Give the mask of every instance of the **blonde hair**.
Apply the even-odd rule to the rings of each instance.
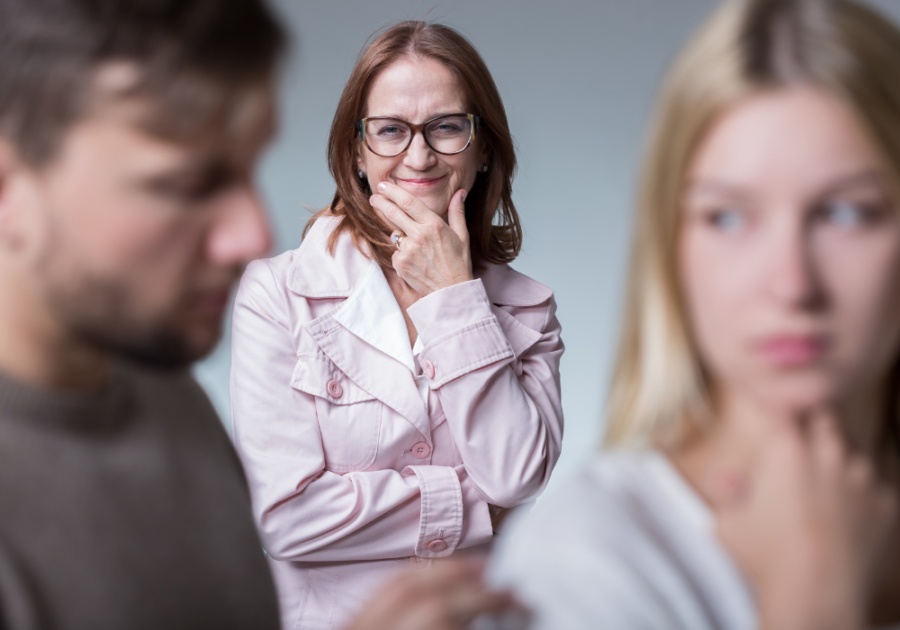
[[[712,422],[709,377],[705,373],[688,325],[677,274],[677,242],[682,188],[691,160],[710,127],[727,109],[752,94],[796,84],[812,85],[843,100],[886,167],[893,184],[900,190],[900,32],[889,20],[861,4],[847,0],[731,0],[718,9],[677,58],[662,87],[642,174],[621,339],[607,409],[606,446],[674,448]],[[896,434],[896,415],[892,413],[886,428]]]

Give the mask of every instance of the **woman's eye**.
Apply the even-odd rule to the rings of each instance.
[[[380,139],[388,140],[392,140],[404,138],[408,135],[408,130],[405,126],[393,124],[387,124],[387,125],[380,127],[375,130],[375,136]]]
[[[838,227],[850,229],[859,227],[872,221],[876,218],[877,211],[873,209],[859,204],[847,202],[833,202],[824,206],[820,211],[820,216],[825,222]]]
[[[746,227],[747,221],[745,215],[741,211],[730,209],[712,211],[706,215],[706,222],[714,228],[722,232],[731,234],[739,232]]]

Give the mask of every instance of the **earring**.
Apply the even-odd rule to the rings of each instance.
[[[366,175],[364,171],[361,169],[359,169],[358,174],[359,179],[364,180],[366,179]]]
[[[480,169],[480,172],[485,173],[489,172],[488,171],[488,165],[485,161],[485,163],[483,163]]]

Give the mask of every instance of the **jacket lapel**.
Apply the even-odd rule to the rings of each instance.
[[[358,337],[334,319],[332,313],[307,324],[306,329],[318,346],[335,365],[355,383],[410,421],[417,430],[430,440],[429,418],[409,368]]]
[[[430,432],[427,410],[413,379],[414,365],[402,314],[378,265],[360,252],[346,234],[338,239],[333,255],[327,251],[327,239],[341,219],[324,216],[313,225],[303,242],[289,274],[289,289],[305,298],[347,298],[338,308],[306,324],[304,328],[324,354],[349,378],[366,391],[405,417],[430,441]]]

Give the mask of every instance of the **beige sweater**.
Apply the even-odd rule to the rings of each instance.
[[[62,395],[27,388],[0,374],[0,630],[117,630],[201,628],[259,630],[278,627],[277,605],[270,575],[251,517],[249,500],[242,471],[226,435],[205,395],[187,373],[154,373],[120,365],[107,389],[99,395]]]

